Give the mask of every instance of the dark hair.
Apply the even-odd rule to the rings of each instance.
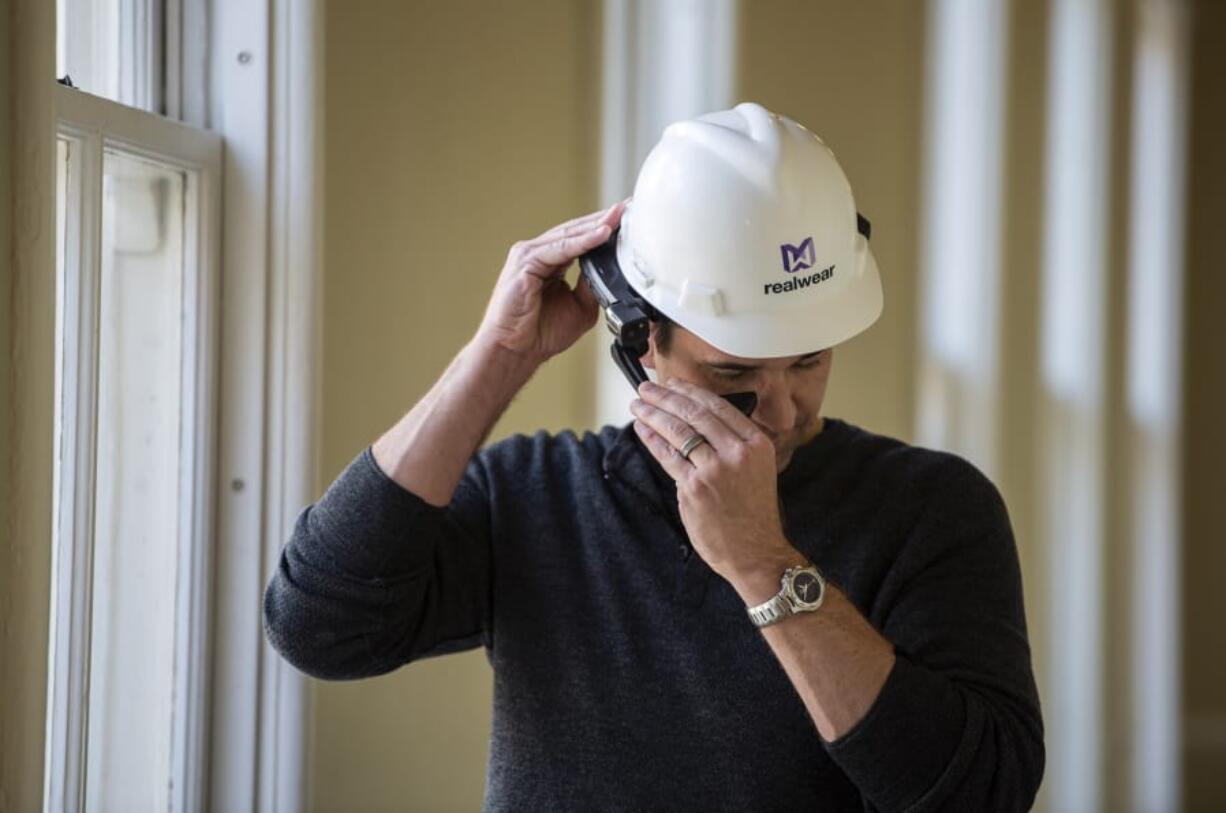
[[[655,346],[657,351],[662,354],[667,354],[670,348],[673,334],[673,323],[671,319],[657,310],[653,317],[653,321],[656,327],[655,338]]]

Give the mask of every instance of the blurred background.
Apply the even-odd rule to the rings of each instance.
[[[836,152],[868,217],[887,295],[883,319],[838,351],[826,411],[874,431],[962,453],[984,469],[1005,493],[1022,557],[1031,640],[1047,726],[1048,766],[1038,810],[1221,810],[1226,801],[1226,613],[1223,479],[1226,286],[1220,267],[1226,190],[1223,3],[1169,1],[815,0],[401,3],[327,3],[324,390],[321,488],[428,388],[476,326],[509,244],[630,193],[637,166],[667,122],[750,99],[805,123]],[[489,724],[490,674],[482,652],[419,663],[387,677],[356,684],[313,684],[313,799],[317,809],[479,806]],[[605,361],[607,338],[598,331],[544,369],[514,403],[494,433],[587,427],[623,419],[629,390]]]
[[[1226,362],[1226,150],[1226,4],[1217,0],[284,0],[0,0],[0,447],[0,811],[38,809],[42,793],[71,800],[81,776],[106,778],[95,800],[155,785],[149,809],[194,809],[189,800],[211,798],[210,809],[473,810],[481,806],[490,722],[491,672],[482,651],[429,660],[367,682],[303,682],[262,643],[257,598],[297,512],[423,395],[475,330],[510,244],[631,194],[638,167],[668,122],[752,100],[804,123],[834,150],[867,217],[886,295],[882,320],[837,351],[825,412],[873,431],[967,456],[1002,489],[1022,560],[1029,631],[1047,733],[1047,767],[1038,811],[1226,810],[1226,477]],[[117,415],[147,392],[163,398],[160,493],[117,468],[86,507],[121,492],[115,512],[153,531],[74,537],[73,469],[64,462],[89,451],[65,437],[71,398],[61,396],[72,354],[73,258],[57,257],[84,199],[144,218],[113,253],[185,255],[184,245],[224,246],[224,253],[167,273],[159,300],[140,287],[105,325],[147,324],[177,341],[132,339],[171,366],[132,365],[133,382],[102,393]],[[608,360],[608,336],[599,328],[541,370],[503,417],[492,436],[624,422],[631,391]],[[98,696],[92,718],[72,705],[89,673],[89,614],[106,615],[100,595],[129,609],[124,647],[161,657],[151,678],[118,654],[109,663],[143,743],[118,724],[84,744],[122,704]],[[92,116],[133,140],[158,135],[190,163],[129,166],[79,122]],[[70,68],[79,88],[175,121],[154,126],[51,85]],[[224,224],[173,205],[213,183],[225,168]],[[169,588],[123,605],[149,579],[102,556],[113,548],[158,570]],[[178,487],[193,527],[172,550],[155,523],[182,532],[179,514],[146,511],[152,493],[169,507]],[[83,586],[63,575],[79,544],[103,551]],[[182,427],[204,426],[201,459],[197,470],[181,454]],[[218,382],[184,363],[194,345],[217,354]],[[72,764],[84,752],[126,756],[115,772]],[[82,145],[97,147],[95,176],[77,174]],[[193,306],[218,335],[181,327]],[[131,446],[146,420],[133,411],[122,433]],[[218,321],[204,283],[212,267],[220,293]]]

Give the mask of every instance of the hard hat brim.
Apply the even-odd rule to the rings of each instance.
[[[838,308],[800,308],[784,312],[766,312],[712,315],[685,310],[675,301],[664,301],[659,288],[638,292],[668,318],[722,352],[740,357],[761,359],[801,355],[826,349],[846,341],[865,330],[877,321],[883,309],[883,294],[877,263],[866,241],[859,268],[853,279],[838,295]],[[812,310],[820,311],[823,315],[816,319]]]

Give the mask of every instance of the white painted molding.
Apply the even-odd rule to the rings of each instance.
[[[1126,443],[1130,509],[1131,578],[1126,595],[1148,597],[1145,601],[1133,601],[1128,626],[1131,649],[1131,713],[1124,729],[1130,739],[1130,763],[1117,794],[1132,799],[1135,810],[1178,810],[1183,808],[1183,754],[1196,748],[1192,735],[1185,741],[1181,731],[1184,633],[1181,616],[1184,537],[1181,518],[1184,361],[1181,332],[1186,260],[1184,255],[1190,35],[1191,9],[1181,0],[1138,0],[1133,44],[1130,199],[1125,367],[1125,402],[1129,415]],[[1196,733],[1213,731],[1211,724]]]
[[[270,53],[269,1],[217,0],[212,6],[210,126],[225,138],[223,225],[220,441],[218,453],[217,544],[215,557],[213,682],[208,810],[255,811],[257,805],[261,710],[261,654],[264,644],[259,612],[264,573],[266,355],[268,314],[268,230]]]
[[[1004,104],[1008,45],[1008,4],[1002,0],[939,0],[929,5],[924,189],[919,360],[916,418],[917,443],[963,454],[992,477],[997,473],[1000,389],[1001,259]]]
[[[61,124],[60,131],[75,137],[71,172],[67,173],[63,241],[66,266],[81,273],[68,272],[60,281],[65,288],[57,296],[57,320],[66,325],[57,354],[73,360],[60,364],[62,384],[57,392],[55,418],[61,429],[56,433],[53,459],[60,461],[61,475],[54,479],[53,492],[59,494],[52,535],[51,640],[48,662],[48,720],[46,749],[45,810],[64,810],[85,807],[84,774],[88,688],[89,612],[92,602],[92,545],[95,427],[92,405],[96,387],[96,330],[100,247],[103,146],[99,133]],[[92,407],[64,413],[64,406],[80,404],[87,397]],[[54,543],[56,538],[77,540],[66,551]]]
[[[262,594],[298,513],[312,499],[316,485],[319,403],[318,363],[321,353],[323,37],[321,0],[218,0],[214,7],[212,126],[224,134],[227,143],[225,221],[222,443],[220,475],[217,602],[218,647],[215,660],[214,719],[210,810],[298,811],[307,808],[305,763],[308,755],[308,684],[270,648],[262,632]]]
[[[264,572],[266,582],[276,567],[282,547],[302,509],[314,499],[319,456],[321,401],[319,367],[322,356],[323,114],[323,0],[274,0],[271,178],[269,236],[270,285],[266,481]],[[264,641],[262,646],[259,811],[297,811],[307,808],[306,762],[308,757],[308,687],[304,676],[287,663]]]
[[[1047,117],[1043,247],[1038,318],[1040,396],[1033,427],[1038,444],[1038,526],[1044,552],[1048,595],[1045,715],[1048,760],[1044,784],[1052,810],[1100,810],[1107,800],[1105,723],[1110,694],[1103,662],[1112,620],[1105,617],[1107,473],[1104,466],[1107,371],[1108,213],[1102,203],[1110,192],[1106,144],[1110,144],[1114,94],[1111,62],[1117,5],[1103,0],[1056,0],[1051,4],[1047,80]]]

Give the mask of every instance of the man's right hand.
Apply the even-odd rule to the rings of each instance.
[[[424,398],[372,445],[376,464],[402,487],[435,506],[447,506],[468,462],[514,396],[541,363],[573,344],[595,322],[599,305],[581,277],[573,290],[564,280],[566,270],[576,257],[601,244],[620,223],[624,201],[608,209],[578,218],[553,228],[533,240],[517,243],[511,250],[475,339],[464,347]]]
[[[535,366],[568,348],[594,324],[598,316],[598,303],[581,275],[573,289],[565,280],[566,270],[576,258],[606,241],[620,222],[626,201],[621,201],[609,208],[580,217],[554,227],[534,239],[518,242],[510,249],[506,263],[501,272],[477,335],[478,342],[509,351]]]

